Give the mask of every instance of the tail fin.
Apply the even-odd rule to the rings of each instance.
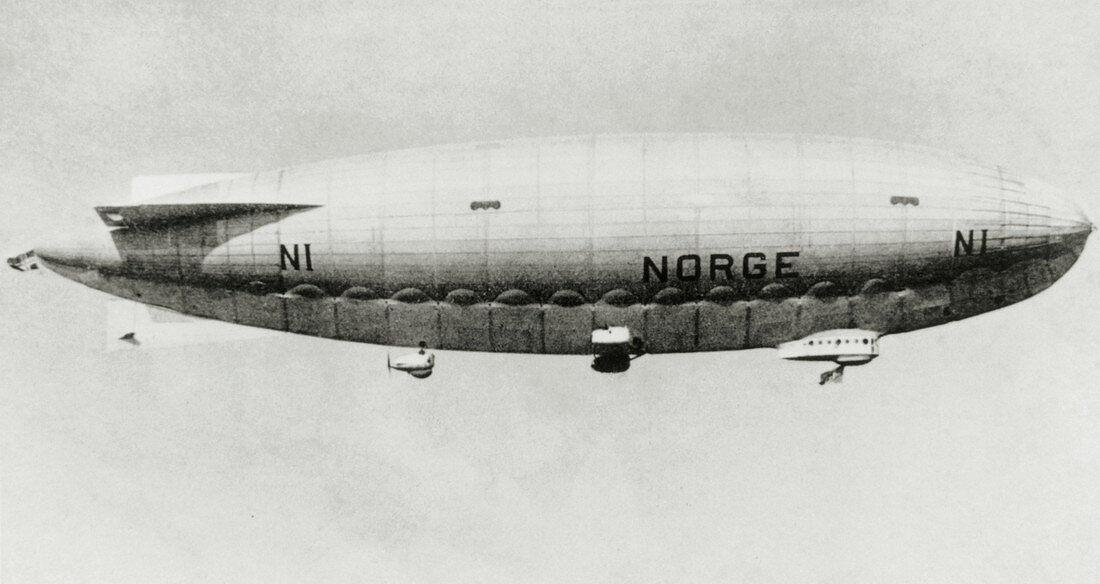
[[[39,268],[37,256],[33,250],[31,250],[18,255],[8,258],[7,262],[11,268],[21,271],[35,270]]]

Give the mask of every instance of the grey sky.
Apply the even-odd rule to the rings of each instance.
[[[936,145],[1015,168],[1047,174],[1071,185],[1096,177],[1080,152],[1097,145],[1096,112],[1100,110],[1100,52],[1094,37],[1100,21],[1094,2],[1060,3],[1038,10],[1022,3],[891,2],[769,3],[664,2],[334,3],[133,3],[87,2],[8,5],[3,18],[3,142],[14,171],[69,184],[83,181],[82,193],[108,194],[125,189],[130,175],[273,167],[381,149],[505,137],[623,131],[784,131],[867,136]]]
[[[820,366],[780,362],[771,351],[645,357],[623,376],[597,376],[584,358],[441,353],[437,373],[425,382],[386,375],[382,348],[286,335],[164,350],[103,353],[104,296],[53,276],[0,275],[3,459],[0,499],[0,580],[7,582],[439,581],[1092,582],[1100,575],[1100,425],[1098,311],[1090,296],[1100,285],[1094,241],[1075,268],[1052,289],[1019,305],[955,324],[883,340],[883,357],[824,391],[814,383]],[[1100,4],[1089,2],[525,2],[434,3],[416,2],[90,2],[0,3],[0,246],[15,254],[64,220],[94,220],[93,203],[126,199],[132,175],[264,169],[375,150],[507,137],[642,131],[780,131],[863,136],[936,146],[1048,179],[1067,189],[1095,222],[1100,214]]]

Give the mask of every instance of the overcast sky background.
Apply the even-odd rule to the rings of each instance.
[[[0,582],[716,581],[783,582],[1095,582],[1100,575],[1100,355],[1096,242],[1052,289],[1019,305],[950,325],[884,339],[882,358],[824,389],[815,384],[822,366],[780,362],[772,351],[646,356],[622,376],[597,376],[583,357],[439,353],[437,373],[425,382],[386,374],[384,348],[287,335],[158,350],[104,352],[105,296],[49,274],[0,275],[0,437]],[[36,236],[66,222],[95,220],[93,204],[126,200],[132,175],[267,169],[339,156],[438,143],[550,135],[649,131],[798,132],[879,138],[940,147],[1060,184],[1096,220],[1100,213],[1100,3],[1083,2],[550,2],[115,2],[0,2],[0,245],[7,256],[31,248]]]

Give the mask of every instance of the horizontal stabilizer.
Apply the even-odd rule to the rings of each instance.
[[[94,208],[105,224],[111,227],[155,227],[209,220],[220,219],[249,214],[281,212],[315,208],[319,205],[272,204],[266,203],[196,203],[192,204],[157,204],[118,206],[103,206]]]

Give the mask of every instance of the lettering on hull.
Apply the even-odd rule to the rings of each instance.
[[[301,258],[299,254],[299,244],[292,244],[292,254],[285,245],[280,244],[280,268],[287,271],[288,265],[295,270],[301,270]],[[301,244],[304,249],[305,271],[313,271],[311,252],[311,243]]]
[[[710,281],[733,280],[734,257],[727,253],[709,254],[707,263],[699,254],[687,254],[678,256],[675,260],[673,274],[677,280],[685,282],[697,281],[706,276]],[[746,279],[762,279],[768,275],[768,259],[766,254],[761,252],[748,252],[741,257],[741,276]],[[655,279],[659,282],[668,282],[670,269],[669,256],[660,256],[660,266],[652,257],[643,256],[643,282],[649,282]],[[774,262],[774,278],[795,278],[800,275],[794,268],[793,258],[797,258],[801,252],[793,251],[777,252]],[[704,271],[704,262],[707,267]]]
[[[960,257],[960,250],[967,256],[973,255],[974,248],[974,230],[969,230],[966,238],[961,231],[956,231],[955,245],[954,250],[954,257]],[[978,251],[978,255],[982,255],[986,252],[987,242],[987,229],[981,229],[981,236],[980,247]]]

